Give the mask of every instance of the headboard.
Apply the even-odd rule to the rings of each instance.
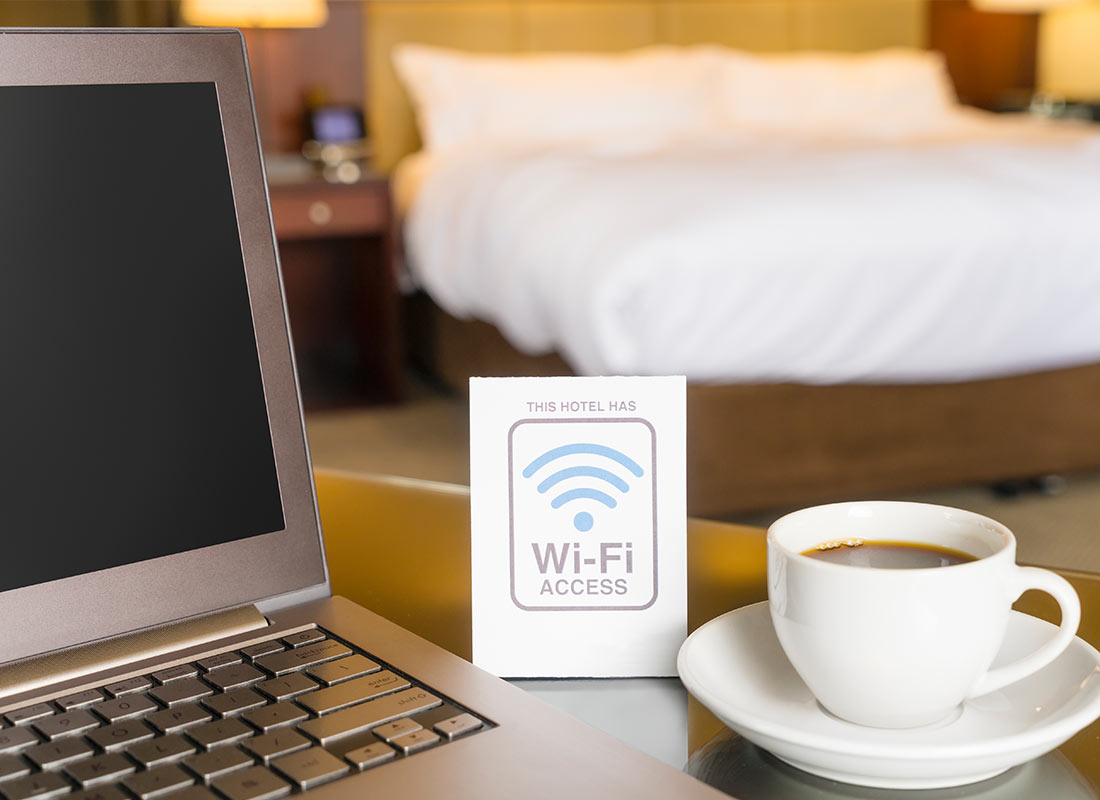
[[[824,50],[859,51],[891,46],[924,47],[927,39],[926,0],[371,0],[364,5],[367,108],[376,168],[389,172],[401,157],[420,147],[411,105],[396,77],[389,54],[396,43],[417,42],[480,52],[571,51],[620,51],[658,43],[687,45],[710,42],[752,51]]]

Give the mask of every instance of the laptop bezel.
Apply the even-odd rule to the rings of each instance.
[[[243,39],[239,31],[196,29],[0,29],[0,86],[29,86],[213,82],[216,87],[285,522],[284,530],[0,593],[0,629],[6,631],[0,649],[2,663],[223,609],[283,596],[304,599],[328,595],[328,580],[297,381]],[[64,486],[58,486],[57,502],[63,502]]]

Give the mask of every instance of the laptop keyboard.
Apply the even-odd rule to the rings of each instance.
[[[163,797],[184,800],[271,800],[398,760],[492,727],[492,723],[363,651],[317,628],[308,630],[8,712],[0,736],[0,791],[6,800],[44,800],[63,796],[68,800],[150,800]]]

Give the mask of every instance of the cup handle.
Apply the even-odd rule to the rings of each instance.
[[[1034,652],[1011,663],[992,669],[982,676],[966,697],[977,697],[1017,681],[1047,665],[1065,650],[1074,638],[1080,622],[1080,601],[1073,587],[1063,578],[1048,570],[1032,567],[1017,567],[1014,579],[1014,599],[1018,599],[1027,590],[1036,589],[1049,594],[1056,600],[1061,610],[1061,621],[1056,635]]]

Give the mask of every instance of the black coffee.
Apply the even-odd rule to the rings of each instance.
[[[823,561],[848,565],[892,569],[917,569],[951,566],[977,560],[975,556],[950,548],[920,543],[850,539],[824,542],[802,554]]]

